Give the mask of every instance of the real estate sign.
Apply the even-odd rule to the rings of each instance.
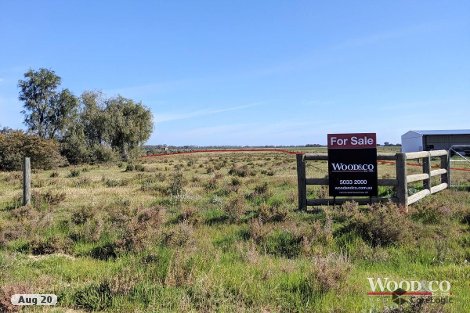
[[[329,195],[334,197],[339,196],[377,196],[377,162],[376,133],[352,133],[350,134],[328,134],[328,152],[329,186]]]

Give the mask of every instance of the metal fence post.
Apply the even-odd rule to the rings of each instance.
[[[31,167],[30,160],[29,156],[24,158],[23,171],[23,205],[29,205],[31,202]]]

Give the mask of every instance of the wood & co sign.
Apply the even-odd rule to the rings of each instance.
[[[339,196],[377,196],[377,146],[375,133],[353,133],[349,134],[328,134],[328,161],[329,183],[329,195],[334,197]]]

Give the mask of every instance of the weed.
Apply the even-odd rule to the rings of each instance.
[[[316,287],[321,293],[325,293],[333,289],[338,289],[342,282],[344,282],[351,269],[351,265],[349,260],[347,256],[343,254],[330,254],[325,257],[313,257],[313,275],[314,283]]]
[[[99,311],[104,310],[112,306],[112,295],[110,287],[108,282],[103,282],[99,284],[92,284],[85,287],[76,291],[73,295],[73,302],[76,308],[81,309],[88,311]]]
[[[136,285],[137,281],[141,277],[136,277],[135,273],[133,269],[128,267],[125,267],[109,280],[109,288],[112,295],[128,295]]]
[[[277,230],[266,236],[266,237],[263,243],[264,248],[267,253],[278,256],[283,256],[289,258],[294,258],[300,254],[301,248],[302,237],[288,231],[282,230]]]
[[[177,287],[188,286],[192,284],[194,280],[193,269],[193,258],[184,251],[176,251],[173,256],[169,265],[167,274],[164,282],[165,286],[172,287]]]

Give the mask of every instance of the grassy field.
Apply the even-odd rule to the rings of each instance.
[[[99,311],[119,312],[402,312],[394,307],[391,296],[368,296],[371,289],[368,278],[393,280],[448,281],[451,285],[451,304],[403,304],[403,312],[470,312],[470,192],[447,190],[427,198],[412,206],[407,214],[391,203],[369,207],[359,207],[353,203],[334,207],[310,208],[309,212],[297,212],[297,185],[295,156],[269,153],[222,153],[147,158],[136,164],[89,165],[33,172],[33,202],[31,207],[21,207],[21,172],[0,172],[0,311],[15,310],[8,298],[15,293],[53,293],[59,296],[58,306],[49,309],[31,308],[26,311],[69,312]],[[324,177],[327,173],[326,162],[308,162],[308,177]],[[328,192],[326,188],[309,186],[309,198],[325,196]],[[394,177],[394,165],[379,166],[379,177]],[[380,189],[381,194],[391,194],[389,189]]]

